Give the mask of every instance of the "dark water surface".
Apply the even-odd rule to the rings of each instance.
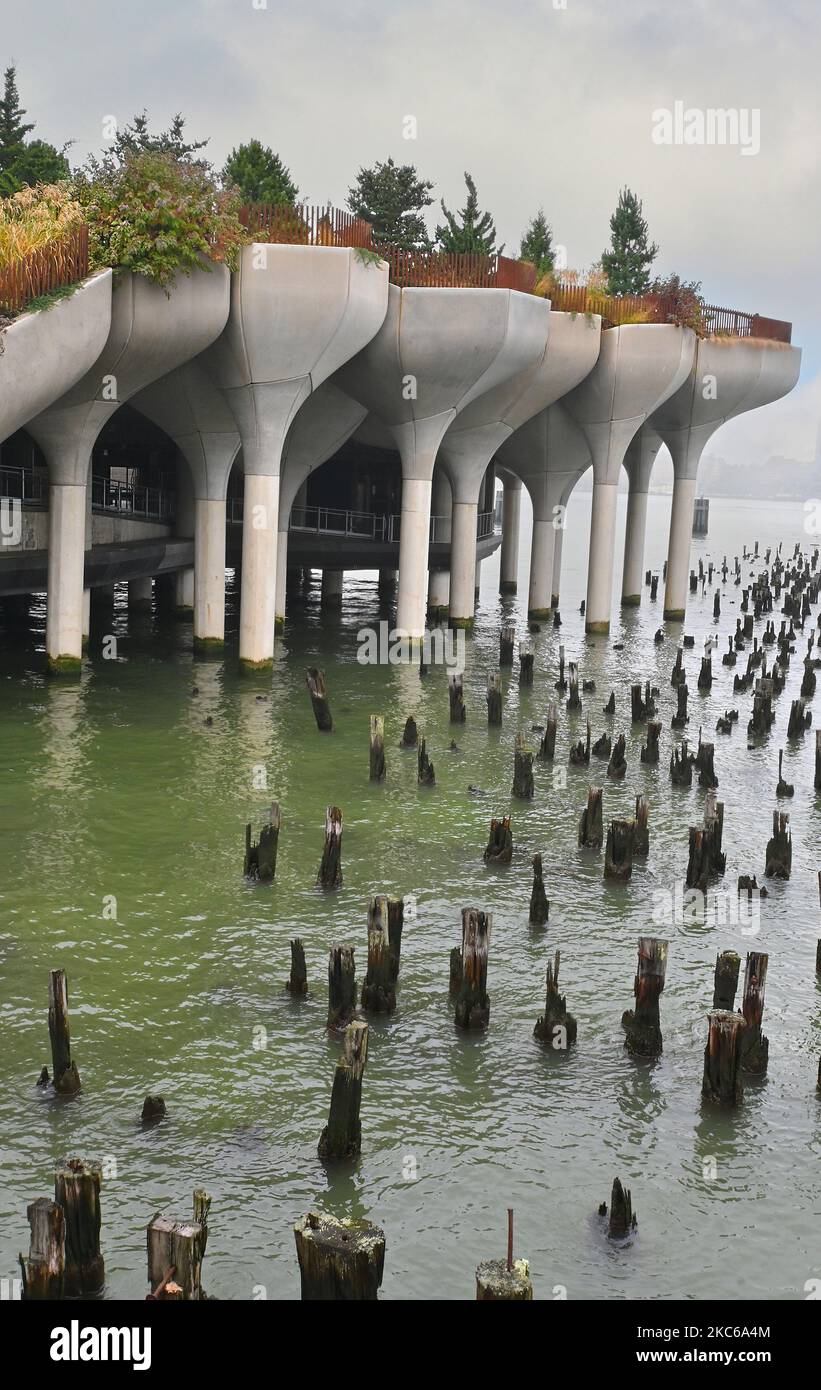
[[[656,648],[662,600],[617,617],[610,639],[585,639],[578,607],[584,585],[589,496],[572,499],[564,551],[561,641],[597,686],[581,717],[561,713],[555,765],[536,764],[536,799],[510,805],[514,735],[543,722],[557,671],[558,634],[547,626],[537,639],[535,689],[522,693],[506,673],[502,731],[486,728],[485,673],[497,663],[499,621],[511,612],[525,631],[528,545],[524,526],[518,599],[498,599],[498,555],[485,563],[477,631],[467,642],[466,726],[449,726],[445,670],[358,665],[356,630],[382,617],[373,574],[347,575],[342,616],[320,615],[318,579],[296,603],[270,679],[240,679],[232,652],[223,664],[192,659],[190,626],[116,614],[119,660],[93,655],[76,685],[43,678],[41,605],[29,641],[3,639],[2,915],[0,919],[0,1276],[13,1277],[28,1240],[26,1203],[51,1191],[53,1162],[70,1153],[104,1161],[103,1244],[111,1299],[145,1296],[145,1226],[159,1208],[187,1217],[195,1185],[214,1196],[204,1286],[221,1298],[299,1297],[292,1222],[314,1204],[382,1224],[388,1237],[383,1297],[473,1298],[475,1264],[504,1253],[507,1206],[516,1209],[516,1253],[530,1260],[536,1298],[805,1298],[805,1281],[821,1276],[821,1106],[814,1090],[821,1042],[821,996],[815,977],[821,801],[813,791],[814,731],[788,748],[784,776],[792,783],[793,879],[772,885],[754,938],[731,922],[658,923],[652,916],[685,875],[689,825],[701,823],[706,793],[672,788],[668,777],[675,631]],[[406,921],[397,1013],[372,1022],[363,1100],[361,1161],[329,1176],[315,1156],[340,1043],[325,1034],[328,945],[354,942],[360,982],[365,972],[367,898],[382,891],[413,896],[417,913]],[[713,737],[725,819],[727,907],[739,872],[762,873],[790,701],[801,685],[801,636],[770,738],[752,753],[745,748],[751,695],[732,696],[732,674],[715,654],[712,695],[695,691],[703,638],[714,630],[711,592],[688,608],[691,738]],[[765,1028],[771,1042],[768,1079],[747,1086],[744,1108],[734,1116],[702,1112],[699,1088],[716,950],[769,951]],[[577,818],[590,781],[602,785],[605,764],[569,770],[566,756],[589,711],[594,733],[627,734],[629,770],[623,784],[605,784],[605,817],[631,814],[638,790],[650,799],[651,852],[625,888],[604,886],[601,855],[577,850]],[[448,958],[465,904],[492,910],[489,1031],[481,1036],[457,1035],[448,998]],[[661,1001],[664,1055],[655,1065],[627,1058],[619,1018],[631,1001],[639,933],[670,938],[667,985]],[[710,538],[694,544],[694,557],[740,554],[743,541],[808,543],[800,504],[713,502]],[[73,1048],[84,1086],[79,1098],[55,1102],[33,1085],[48,1056],[47,973],[60,965],[68,970]],[[578,1044],[567,1055],[547,1053],[531,1036],[543,1003],[545,964],[557,946],[562,952],[561,985],[578,1023]],[[249,887],[241,875],[245,820],[259,824],[272,798],[284,812],[275,886]],[[631,1249],[610,1248],[592,1216],[617,1174],[631,1187],[640,1230]],[[661,688],[661,764],[639,764],[643,726],[630,727],[629,682],[648,676]],[[343,889],[329,896],[315,888],[327,803],[344,808]],[[489,872],[481,861],[491,816],[513,811],[514,865]],[[418,789],[415,756],[397,748],[408,713],[425,728],[438,786]],[[303,678],[307,664],[324,667],[337,732],[317,734]],[[291,936],[304,939],[312,997],[297,1004],[283,992]],[[368,716],[384,714],[389,776],[383,787],[368,784]],[[529,928],[530,856],[542,852],[551,919],[543,931]],[[647,565],[662,564],[670,499],[651,498]],[[168,1120],[144,1133],[137,1122],[147,1092],[166,1096]],[[725,587],[721,649],[739,611],[740,589]],[[712,734],[718,714],[736,706],[741,717],[730,738]],[[617,716],[601,713],[613,685]]]

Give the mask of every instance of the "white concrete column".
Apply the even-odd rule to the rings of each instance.
[[[195,569],[191,567],[176,571],[175,576],[175,607],[178,613],[183,614],[193,612],[195,589]]]
[[[513,483],[505,479],[504,483],[502,525],[502,537],[500,563],[500,593],[516,593],[517,587],[520,518],[522,484]]]
[[[226,503],[224,499],[198,499],[195,504],[194,529],[195,553],[193,602],[194,614],[194,643],[199,648],[220,649],[224,646],[225,621]]]
[[[565,532],[565,527],[559,527],[555,534],[551,601],[553,609],[558,609],[560,596],[563,539]]]
[[[587,633],[608,633],[610,627],[618,483],[601,483],[594,481],[592,505],[587,593],[585,609],[585,629]]]
[[[436,518],[434,540],[438,544],[450,544],[452,537],[452,494],[449,480],[442,466],[434,468],[431,507],[432,516]],[[430,570],[428,581],[428,609],[432,616],[440,619],[448,616],[450,596],[450,569]]]
[[[554,561],[557,538],[557,532],[553,519],[537,519],[534,515],[531,547],[528,602],[528,616],[533,619],[543,619],[549,616],[552,604]]]
[[[697,485],[697,479],[674,476],[674,482],[670,524],[664,606],[664,619],[669,620],[684,620],[688,589],[694,501]]]
[[[88,647],[90,632],[91,596],[91,590],[86,588],[83,592],[82,640],[84,650]]]
[[[153,577],[136,578],[128,580],[128,606],[130,611],[137,612],[151,612],[153,597]]]
[[[278,531],[277,548],[277,567],[275,617],[275,631],[280,632],[284,630],[286,603],[287,576],[288,532],[287,529]]]
[[[76,672],[80,667],[82,652],[84,593],[83,589],[86,524],[86,486],[82,484],[51,484],[49,491],[49,525],[46,651],[49,670],[56,674]]]
[[[342,598],[344,574],[343,570],[323,568],[321,590],[321,607],[328,609],[340,609],[342,605]]]
[[[622,604],[627,605],[640,605],[643,582],[643,568],[648,502],[648,492],[634,488],[631,481],[628,494],[622,590]]]
[[[478,502],[467,502],[454,499],[452,507],[449,621],[452,627],[471,629],[474,623],[476,574],[476,550]]]
[[[399,576],[396,629],[398,633],[422,641],[425,628],[432,485],[430,478],[404,478],[402,488]]]
[[[428,611],[433,617],[440,618],[447,616],[449,606],[450,572],[446,570],[431,570],[429,574],[428,589]]]
[[[241,668],[249,670],[270,668],[273,663],[274,641],[278,501],[280,477],[245,472],[244,488],[239,660]]]

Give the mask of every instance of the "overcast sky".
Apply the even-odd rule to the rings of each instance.
[[[145,105],[155,125],[164,125],[179,109],[218,167],[235,144],[255,137],[272,146],[287,163],[303,198],[342,205],[359,166],[389,156],[415,165],[436,187],[429,225],[434,229],[440,196],[457,209],[464,202],[463,170],[470,170],[508,252],[516,254],[523,228],[541,204],[572,266],[585,270],[607,245],[609,217],[623,183],[637,191],[660,251],[656,269],[700,280],[709,302],[790,320],[804,356],[801,382],[788,400],[730,424],[718,434],[710,451],[737,461],[776,454],[813,459],[821,409],[821,180],[821,12],[816,0],[570,0],[399,0],[308,0],[128,0],[0,0],[0,63],[15,62],[22,102],[40,137],[59,145],[71,138],[74,163],[101,148],[103,119],[113,115],[123,124]],[[744,155],[740,147],[654,144],[653,113],[679,101],[689,108],[760,111],[760,152]],[[403,120],[416,117],[417,139],[403,139]]]

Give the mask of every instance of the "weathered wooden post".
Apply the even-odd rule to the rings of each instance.
[[[607,880],[623,883],[631,878],[632,872],[634,847],[635,821],[615,818],[609,825],[606,842],[603,878]]]
[[[775,810],[773,814],[773,834],[767,845],[765,864],[765,877],[789,879],[791,872],[792,846],[789,825],[789,814]]]
[[[466,719],[466,710],[464,702],[463,673],[459,672],[449,674],[448,683],[450,723],[464,723]]]
[[[362,1021],[354,1021],[348,1025],[343,1036],[342,1053],[335,1070],[330,1105],[328,1125],[323,1129],[318,1146],[318,1156],[325,1161],[342,1161],[354,1158],[361,1152],[361,1133],[360,1112],[362,1081],[367,1057],[369,1025]]]
[[[683,647],[677,648],[675,660],[671,675],[671,685],[675,687],[686,683],[686,673],[683,667]]]
[[[508,1208],[508,1247],[506,1260],[491,1260],[480,1263],[476,1270],[476,1301],[533,1301],[533,1292],[529,1272],[528,1260],[513,1260],[513,1210]]]
[[[677,712],[672,716],[671,723],[671,727],[676,728],[684,728],[688,722],[688,688],[686,684],[681,684],[676,687],[677,693]]]
[[[817,729],[815,743],[815,764],[814,787],[821,790],[821,729]]]
[[[354,1016],[356,1009],[356,994],[354,948],[340,945],[330,947],[328,976],[329,980],[329,994],[327,1027],[337,1029],[346,1027]]]
[[[697,761],[699,769],[699,787],[713,789],[719,787],[718,779],[714,767],[714,743],[701,742],[699,746]]]
[[[626,1033],[625,1045],[631,1055],[653,1057],[661,1054],[663,1042],[660,1024],[659,999],[664,987],[669,942],[657,938],[640,937],[638,944],[638,967],[634,983],[635,1009],[626,1011],[621,1020]]]
[[[614,743],[607,769],[607,776],[612,779],[617,780],[623,779],[627,769],[625,736],[621,733]]]
[[[484,851],[483,858],[485,863],[503,864],[511,864],[513,851],[513,840],[511,828],[510,817],[492,818],[488,843]]]
[[[709,1102],[734,1108],[743,1102],[743,1082],[741,1072],[741,1042],[745,1027],[742,1015],[727,1011],[713,1011],[708,1016],[708,1040],[705,1048],[702,1093],[703,1098]]]
[[[398,979],[400,967],[402,938],[404,923],[404,898],[388,897],[388,937],[390,957],[391,980],[395,984]]]
[[[740,958],[737,952],[730,950],[726,950],[717,954],[714,978],[713,1011],[732,1012],[734,1008],[740,965]]]
[[[497,670],[488,673],[487,680],[487,698],[488,726],[502,726],[502,699],[501,672]]]
[[[144,1100],[139,1123],[145,1127],[153,1126],[165,1118],[167,1111],[166,1103],[163,1097],[158,1095],[147,1095]]]
[[[533,926],[543,926],[549,919],[549,902],[547,898],[543,880],[542,858],[540,854],[535,854],[532,861],[533,873],[533,882],[529,907],[529,924]],[[821,942],[818,948],[821,949]]]
[[[79,1074],[70,1054],[70,1039],[68,1011],[67,980],[65,970],[54,970],[49,972],[49,997],[48,1020],[52,1059],[52,1077],[54,1089],[57,1093],[66,1095],[78,1093],[81,1085]]]
[[[418,736],[418,729],[415,719],[410,715],[406,721],[400,746],[405,749],[417,748]]]
[[[290,942],[291,965],[290,975],[285,987],[288,992],[294,997],[302,997],[308,993],[306,961],[303,942],[298,937]]]
[[[567,689],[567,682],[565,676],[565,648],[562,643],[559,648],[559,678],[554,684],[554,688],[562,693]]]
[[[635,800],[635,818],[633,822],[634,829],[633,834],[633,856],[644,858],[649,854],[649,831],[648,822],[649,810],[646,798],[643,794],[637,794]]]
[[[637,1219],[632,1210],[632,1200],[630,1190],[623,1187],[618,1177],[614,1180],[611,1192],[611,1200],[608,1225],[608,1238],[616,1240],[622,1240],[629,1236],[637,1227]],[[605,1218],[608,1214],[608,1209],[606,1203],[602,1203],[599,1209],[599,1215]]]
[[[538,754],[539,758],[550,761],[554,759],[557,728],[557,706],[555,701],[549,703],[544,735],[541,741]]]
[[[65,1217],[61,1206],[47,1198],[39,1198],[27,1206],[27,1217],[30,1228],[29,1254],[27,1260],[20,1254],[19,1259],[22,1276],[22,1300],[58,1300],[63,1298],[65,1261]]]
[[[275,802],[271,805],[268,821],[262,826],[258,843],[252,843],[250,823],[246,824],[245,838],[244,876],[263,882],[270,882],[275,878],[279,835],[281,827],[281,812],[279,804]]]
[[[586,726],[586,741],[579,740],[575,745],[571,744],[569,755],[569,762],[571,766],[580,766],[589,764],[591,749],[591,727],[588,719]]]
[[[567,710],[579,710],[583,707],[579,693],[579,684],[578,667],[577,663],[571,662],[568,669],[569,685],[569,694],[566,703]]]
[[[195,1221],[179,1221],[158,1213],[147,1226],[147,1249],[148,1281],[153,1294],[148,1297],[162,1301],[200,1301],[203,1297],[201,1281],[203,1248],[203,1228]]]
[[[609,759],[612,751],[612,745],[610,736],[606,731],[596,741],[592,746],[591,752],[595,756]]]
[[[575,1042],[577,1034],[577,1024],[575,1018],[567,1012],[565,997],[560,994],[558,984],[560,961],[560,952],[556,950],[553,962],[548,961],[546,969],[546,991],[544,1013],[538,1019],[534,1028],[534,1036],[541,1041],[547,1043],[555,1050],[566,1050]]]
[[[582,811],[579,824],[578,841],[580,847],[600,848],[603,841],[603,789],[589,787],[587,805]]]
[[[519,645],[519,659],[520,663],[519,676],[519,688],[528,688],[533,686],[534,651],[533,646],[529,641],[521,641]]]
[[[515,625],[509,624],[504,624],[501,629],[500,636],[499,663],[500,667],[512,667],[516,632]]]
[[[462,912],[462,979],[455,1007],[455,1024],[463,1029],[484,1028],[489,1024],[490,1002],[486,987],[488,960],[488,952],[492,921],[492,914],[466,907]]]
[[[526,743],[524,734],[520,732],[517,736],[514,751],[514,772],[512,788],[512,796],[522,799],[532,799],[534,794],[533,763],[533,751]]]
[[[672,784],[688,787],[692,785],[692,777],[693,757],[689,754],[686,739],[678,745],[674,745],[671,751],[670,773]]]
[[[386,895],[379,895],[371,898],[368,909],[368,922],[367,926],[368,944],[367,970],[361,993],[361,1006],[363,1010],[376,1013],[389,1013],[396,1009],[396,997],[392,973],[388,923],[388,899]]]
[[[794,784],[787,784],[783,776],[783,757],[784,749],[779,750],[779,771],[776,792],[777,797],[783,797],[788,798],[794,796]]]
[[[318,730],[322,732],[333,732],[333,722],[327,697],[324,672],[317,668],[308,668],[306,675],[306,681]]]
[[[301,1300],[306,1301],[376,1301],[384,1270],[385,1236],[382,1229],[365,1221],[341,1220],[329,1214],[311,1211],[294,1224],[294,1231],[301,1283]]]
[[[418,748],[418,760],[417,779],[419,785],[430,786],[435,786],[435,776],[434,767],[426,752],[426,742],[424,736],[420,740]]]
[[[659,760],[659,741],[661,730],[661,722],[649,721],[647,727],[647,740],[641,749],[640,758],[641,762],[647,764],[657,764]]]
[[[742,1002],[742,1014],[746,1027],[741,1039],[741,1066],[744,1073],[755,1075],[764,1075],[767,1069],[769,1043],[761,1028],[763,1014],[768,958],[766,953],[750,952],[747,954]]]
[[[462,947],[458,946],[451,948],[449,960],[449,997],[455,1000],[460,993],[464,972],[463,968]]]
[[[801,698],[792,701],[788,725],[787,736],[791,738],[802,736],[811,723],[812,716],[811,711],[805,711],[805,701]]]
[[[64,1292],[66,1297],[84,1296],[96,1293],[102,1288],[105,1278],[104,1261],[100,1251],[100,1229],[101,1225],[100,1196],[101,1171],[99,1166],[80,1159],[70,1159],[57,1169],[55,1175],[55,1202],[62,1207],[65,1218],[65,1265]]]
[[[369,780],[379,782],[384,781],[386,776],[386,766],[384,742],[384,719],[377,715],[370,715],[369,773]]]
[[[603,712],[607,715],[612,715],[615,713],[616,707],[615,691],[611,689],[611,692],[608,700],[606,704],[603,708]]]
[[[341,808],[329,805],[326,810],[324,847],[317,881],[324,889],[333,889],[341,886],[343,881],[341,859],[342,833],[342,824],[343,818]]]

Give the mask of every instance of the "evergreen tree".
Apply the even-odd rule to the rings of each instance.
[[[208,144],[208,139],[201,141],[188,141],[185,135],[185,119],[179,112],[175,115],[169,128],[154,135],[150,133],[148,112],[144,109],[142,113],[135,115],[131,123],[118,130],[113,142],[112,152],[119,163],[128,155],[148,152],[159,153],[168,153],[183,161],[191,161],[193,156]],[[193,161],[203,164],[207,161]]]
[[[291,179],[290,172],[277,154],[257,140],[253,140],[232,150],[221,174],[226,187],[237,187],[245,203],[295,204],[298,196],[298,189]]]
[[[16,80],[16,69],[10,65],[4,72],[4,92],[0,104],[0,169],[8,170],[21,153],[26,136],[34,129],[34,123],[26,123],[22,120],[26,113],[20,104]]]
[[[536,266],[539,279],[554,269],[555,255],[552,242],[552,229],[546,220],[543,208],[540,207],[537,213],[531,220],[522,238],[519,255],[521,260],[529,261]]]
[[[376,243],[386,242],[407,250],[430,248],[430,240],[421,211],[432,203],[430,192],[433,187],[432,183],[420,179],[413,165],[397,166],[391,157],[383,163],[378,161],[371,169],[360,168],[355,183],[349,190],[347,204],[350,211],[372,223]]]
[[[642,203],[630,189],[624,188],[620,193],[616,209],[610,220],[611,238],[611,249],[602,254],[602,267],[607,276],[609,293],[617,296],[643,294],[650,288],[649,268],[658,253],[658,245],[648,242],[648,226],[642,212]]]
[[[442,251],[449,253],[471,253],[500,254],[504,247],[496,248],[496,231],[493,219],[489,212],[480,213],[476,187],[471,175],[465,171],[465,178],[468,194],[466,205],[457,215],[450,212],[442,199],[441,206],[447,224],[436,228],[436,237]]]
[[[34,124],[24,122],[25,111],[20,104],[14,65],[5,70],[3,95],[0,99],[0,196],[9,196],[25,185],[40,182],[51,183],[68,176],[69,168],[64,152],[57,151],[55,147],[41,140],[27,141],[26,137],[34,128]]]

